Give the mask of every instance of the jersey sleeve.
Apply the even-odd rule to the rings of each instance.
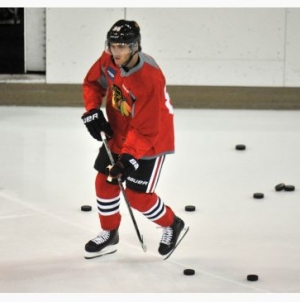
[[[108,59],[108,55],[104,52],[101,56],[92,66],[89,70],[84,79],[83,84],[83,94],[84,104],[86,111],[96,108],[100,107],[105,96],[107,91],[107,82],[104,71],[105,71],[105,64]]]

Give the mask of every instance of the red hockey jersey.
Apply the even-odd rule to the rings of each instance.
[[[142,52],[139,53],[139,63],[133,68],[127,71],[114,65],[110,54],[104,51],[101,56],[93,65],[88,72],[84,80],[83,87],[83,93],[85,109],[88,111],[95,108],[100,108],[104,100],[106,100],[106,114],[114,134],[109,143],[112,152],[117,153],[128,153],[138,159],[150,159],[165,154],[174,153],[174,132],[173,109],[170,98],[166,89],[166,85],[165,78],[161,70],[153,58]]]

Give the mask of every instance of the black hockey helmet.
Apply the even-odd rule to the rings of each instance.
[[[122,19],[116,22],[107,33],[107,39],[106,43],[109,48],[112,43],[127,44],[131,46],[135,44],[136,42],[138,45],[138,51],[142,50],[141,49],[141,41],[140,28],[138,24],[134,21],[130,21]]]

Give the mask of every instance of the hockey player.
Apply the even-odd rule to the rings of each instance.
[[[166,155],[174,152],[174,140],[173,109],[166,87],[165,77],[154,59],[141,51],[141,38],[139,25],[134,21],[118,20],[107,33],[106,48],[98,59],[92,66],[84,79],[83,88],[84,103],[86,112],[82,116],[83,122],[94,139],[101,141],[100,131],[104,132],[115,161],[114,165],[108,169],[110,161],[103,144],[100,148],[94,166],[97,172],[95,183],[99,219],[102,231],[85,245],[85,258],[88,259],[116,252],[119,239],[118,229],[121,222],[121,216],[119,211],[120,201],[120,190],[117,179],[125,183],[125,191],[131,207],[142,213],[145,217],[162,227],[163,232],[158,251],[163,256],[170,254],[173,250],[177,242],[186,230],[183,220],[176,216],[173,211],[155,192],[156,187]],[[106,96],[106,110],[107,120],[100,108]],[[109,183],[108,176],[113,179]]]

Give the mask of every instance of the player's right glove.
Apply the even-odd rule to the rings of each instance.
[[[104,132],[108,140],[113,134],[113,132],[108,122],[105,118],[102,111],[99,109],[93,109],[85,113],[81,117],[91,136],[97,140],[102,141],[102,139],[100,133],[102,131]]]

